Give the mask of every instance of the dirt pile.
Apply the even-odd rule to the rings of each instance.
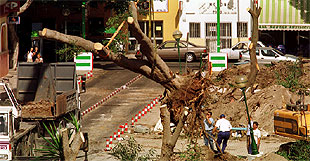
[[[280,62],[269,66],[262,66],[256,79],[256,89],[254,94],[246,92],[247,101],[250,113],[253,117],[254,121],[258,121],[260,128],[272,134],[273,130],[273,114],[275,110],[280,108],[287,103],[293,104],[298,100],[299,96],[296,94],[298,90],[292,91],[293,88],[289,89],[284,87],[285,83],[290,85],[295,82],[286,82],[287,78],[293,76],[297,76],[297,70],[291,69],[297,66],[290,62]],[[214,118],[217,118],[222,113],[226,114],[227,118],[232,122],[233,126],[245,126],[246,122],[246,115],[245,110],[246,110],[242,93],[240,89],[233,87],[236,75],[246,75],[250,72],[250,68],[249,64],[238,66],[234,66],[231,68],[221,72],[215,77],[213,78],[214,86],[211,94],[212,100],[207,106],[214,114]],[[303,75],[300,74],[296,87],[310,88],[310,63],[307,64],[303,64]],[[278,85],[280,81],[285,82],[281,85]]]
[[[253,95],[249,97],[247,101],[250,114],[253,116],[254,121],[258,121],[260,125],[260,129],[262,129],[270,133],[273,132],[273,114],[276,109],[280,109],[283,104],[295,102],[298,97],[296,96],[286,88],[282,87],[284,86],[277,85],[270,86],[272,87],[262,89],[262,90],[257,92]],[[225,103],[221,102],[213,104],[208,107],[214,112],[214,117],[218,117],[222,113],[226,114],[227,118],[232,122],[233,126],[237,127],[244,126],[245,128],[246,120],[246,110],[245,105],[243,100],[240,95],[239,101],[234,101],[229,103]]]
[[[199,160],[194,156],[198,157],[199,155],[200,159],[200,160],[204,160],[221,161],[225,160],[226,161],[246,161],[246,159],[240,158],[236,156],[234,156],[228,153],[221,154],[215,155],[214,152],[205,146],[202,146],[199,153],[192,151],[188,151],[184,153],[184,152],[180,154],[179,153],[175,153],[172,157],[171,160],[179,161],[194,160]]]
[[[36,102],[30,102],[25,105],[22,106],[22,114],[21,114],[23,118],[45,117],[52,116],[53,116],[52,110],[54,106],[54,103],[49,101],[43,100]]]

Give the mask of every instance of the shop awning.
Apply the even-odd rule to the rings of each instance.
[[[310,13],[306,11],[310,11],[310,1],[306,0],[259,0],[259,4],[262,8],[262,9],[259,20],[259,29],[262,30],[269,30],[290,31],[310,31]]]

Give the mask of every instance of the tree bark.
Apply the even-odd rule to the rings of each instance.
[[[251,63],[250,68],[251,70],[249,75],[248,76],[248,82],[247,86],[252,88],[251,89],[252,93],[254,89],[251,87],[254,85],[259,69],[258,62],[257,64],[256,50],[258,38],[258,19],[260,15],[261,9],[257,4],[253,2],[253,6],[251,7],[254,9],[249,8],[247,9],[248,11],[251,15],[253,22],[253,27],[251,39],[251,43],[249,47],[250,51],[250,57]]]
[[[11,46],[10,60],[12,60],[12,67],[15,71],[17,66],[19,54],[19,37],[18,37],[15,29],[15,25],[13,24],[9,24],[8,26],[10,35],[9,39]],[[21,8],[20,6],[20,10],[21,11],[17,12],[17,16],[23,13],[24,11],[28,9],[31,4],[32,4],[33,0],[27,0]]]
[[[75,161],[78,154],[80,148],[83,142],[83,134],[81,132],[77,132],[77,134],[73,136],[73,140],[70,146],[68,135],[68,130],[66,127],[65,129],[61,129],[62,142],[63,148],[64,160],[67,161]]]
[[[177,125],[174,133],[171,132],[170,125],[170,113],[168,110],[167,105],[163,105],[160,109],[160,116],[162,121],[163,129],[163,137],[161,151],[161,156],[160,160],[163,161],[169,161],[171,157],[173,154],[173,150],[179,137],[184,125],[186,118],[185,114],[184,116],[184,111]]]

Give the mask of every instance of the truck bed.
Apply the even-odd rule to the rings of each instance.
[[[40,117],[42,118],[54,116],[53,115],[55,107],[55,104],[52,102],[44,100],[42,100],[38,102],[30,102],[25,105],[22,106],[22,115],[21,113],[22,118],[27,118]]]
[[[47,100],[43,100],[35,102],[29,102],[21,107],[22,108],[21,113],[22,111],[21,115],[22,119],[27,120],[43,120],[41,119],[48,120],[53,120],[57,118],[74,110],[78,109],[76,98],[76,92],[75,90],[72,90],[65,92],[57,96],[56,101],[56,103]]]

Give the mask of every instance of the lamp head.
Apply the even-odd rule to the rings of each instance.
[[[238,88],[242,88],[241,89],[246,87],[246,85],[248,81],[247,77],[244,75],[240,76],[237,76],[235,80],[235,82]]]
[[[176,40],[181,38],[182,36],[182,32],[178,30],[177,30],[173,32],[173,36],[175,40],[176,38]]]

